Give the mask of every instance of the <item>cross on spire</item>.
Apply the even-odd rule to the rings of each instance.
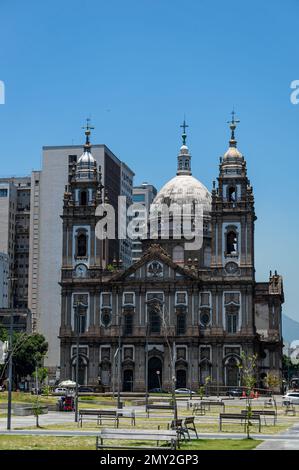
[[[231,134],[231,138],[229,142],[231,146],[236,146],[235,134],[236,124],[237,124],[241,121],[235,119],[235,113],[234,108],[231,113],[232,117],[231,121],[228,121],[226,122],[230,124]]]
[[[90,131],[94,129],[94,127],[90,125],[91,118],[86,118],[86,126],[83,126],[82,129],[85,129],[86,141],[85,145],[88,146],[90,146],[90,142],[89,137],[91,133]]]
[[[186,140],[187,136],[186,132],[186,128],[190,127],[186,124],[185,118],[184,116],[184,120],[182,125],[179,126],[182,128],[183,128],[183,132],[182,136],[183,144],[184,145],[186,144]]]

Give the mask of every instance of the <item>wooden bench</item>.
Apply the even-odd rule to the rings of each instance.
[[[272,410],[262,410],[252,409],[251,411],[253,415],[256,414],[261,415],[259,416],[264,416],[264,421],[266,425],[266,416],[272,416],[273,418],[273,423],[275,426],[277,418],[277,414],[276,411]],[[241,414],[245,415],[246,416],[248,412],[248,410],[241,410]]]
[[[88,409],[80,409],[79,412],[79,417],[78,426],[80,422],[80,424],[82,428],[83,421],[83,417],[88,420],[96,420],[98,425],[101,425],[103,419],[108,420],[112,420],[114,423],[115,427],[119,427],[119,419],[118,412],[115,410],[110,410]]]
[[[131,419],[131,426],[135,426],[136,422],[135,411],[133,410],[129,411],[129,410],[124,411],[122,410],[110,410],[88,409],[80,409],[79,412],[79,420],[78,425],[83,423],[83,418],[91,420],[96,420],[98,425],[102,425],[102,420],[110,420],[114,421],[115,427],[119,428],[119,422],[120,418],[127,418]]]
[[[199,403],[194,403],[192,407],[192,411],[193,415],[205,415],[206,410],[205,405],[201,402]],[[191,407],[191,402],[190,405]]]
[[[286,404],[285,409],[285,415],[290,414],[294,416],[296,415],[296,410],[294,404],[288,403],[290,404]]]
[[[172,405],[152,404],[150,404],[146,406],[146,410],[147,416],[149,419],[149,414],[150,410],[170,410],[174,411],[174,406]]]
[[[234,413],[220,413],[219,418],[219,430],[222,431],[222,421],[225,420],[229,420],[231,421],[238,420],[243,424],[244,419],[246,419],[246,415],[245,415],[241,413],[240,414]],[[250,417],[250,421],[257,421],[259,426],[259,432],[261,432],[261,424],[260,415],[252,415],[254,416]],[[246,421],[245,422],[245,427],[246,425]]]
[[[167,449],[176,450],[177,446],[179,449],[179,442],[176,430],[147,430],[117,429],[103,429],[96,438],[96,450],[111,449],[145,449],[162,450]],[[110,443],[104,443],[104,441],[112,441],[114,440],[119,441],[123,440],[130,441],[140,441],[141,444],[145,441],[155,441],[157,442],[156,446],[146,446],[142,445],[138,446],[136,445],[132,446],[129,444],[120,445],[120,444],[115,445]],[[167,442],[167,445],[163,447],[158,444],[162,441]]]
[[[221,400],[202,400],[202,402],[201,403],[205,406],[206,410],[207,408],[210,412],[211,406],[219,406],[223,408],[223,412],[225,412],[225,403]]]

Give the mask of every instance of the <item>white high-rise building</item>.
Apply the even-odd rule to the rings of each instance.
[[[148,218],[149,213],[150,209],[150,206],[154,199],[157,194],[157,189],[152,185],[144,181],[140,186],[135,186],[133,189],[133,196],[132,198],[134,203],[144,205],[144,212],[139,210],[139,215],[135,219],[137,222],[139,217],[141,223]],[[140,239],[135,239],[132,243],[132,261],[135,262],[141,258],[142,254],[142,243]]]

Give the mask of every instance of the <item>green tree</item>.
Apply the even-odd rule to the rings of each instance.
[[[240,365],[239,364],[239,369],[241,373],[242,383],[246,388],[246,412],[247,410],[245,421],[245,429],[247,434],[247,438],[250,439],[250,427],[252,426],[252,422],[250,420],[252,416],[252,407],[251,400],[252,393],[256,382],[257,354],[250,355],[246,355],[244,351],[242,351],[241,356],[242,361]]]

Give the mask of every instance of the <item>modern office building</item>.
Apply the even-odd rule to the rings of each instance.
[[[9,280],[9,258],[7,254],[3,253],[0,252],[0,308],[8,308],[9,306],[9,284],[8,286]]]
[[[138,215],[135,219],[137,223],[139,219],[141,224],[146,224],[149,216],[150,206],[157,194],[157,189],[151,184],[145,182],[138,186],[133,187],[133,203],[144,206],[144,209],[141,209],[138,213]],[[141,239],[134,239],[132,242],[132,261],[135,262],[141,258],[142,254],[142,243]]]

